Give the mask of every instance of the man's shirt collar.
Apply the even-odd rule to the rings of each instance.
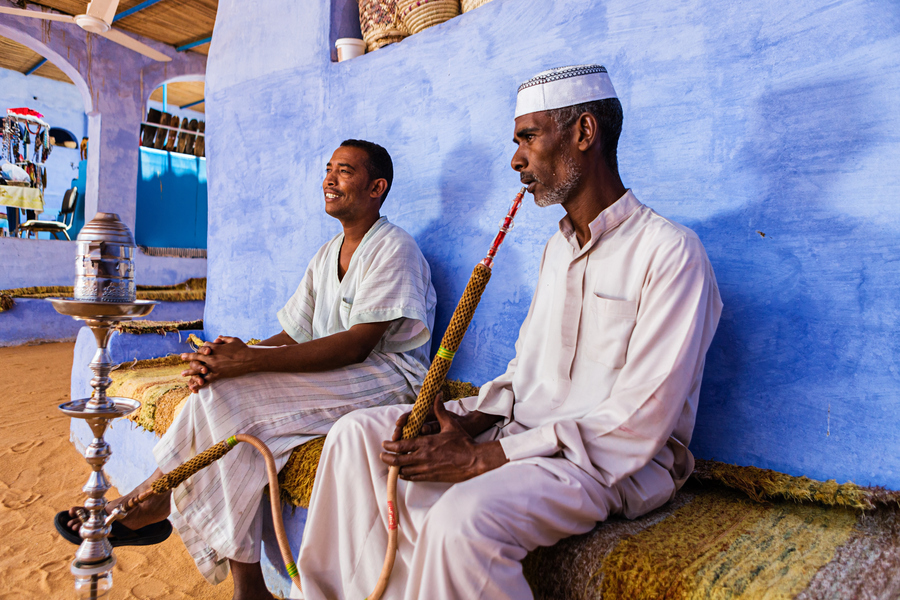
[[[596,243],[603,235],[616,227],[629,217],[641,204],[629,188],[623,196],[600,213],[589,225],[591,236],[590,240],[585,243],[584,247],[579,246],[571,220],[567,213],[559,222],[559,229],[562,234],[578,254],[586,251]]]

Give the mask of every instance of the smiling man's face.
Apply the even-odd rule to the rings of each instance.
[[[326,212],[331,216],[343,220],[353,220],[372,210],[373,194],[373,182],[366,167],[368,156],[365,150],[355,147],[343,146],[336,149],[326,166],[326,174],[322,184],[324,195]],[[374,198],[375,206],[379,205],[378,198]]]
[[[581,173],[570,153],[571,138],[569,132],[561,132],[555,120],[546,111],[527,114],[516,118],[515,123],[514,141],[518,146],[511,162],[512,168],[520,173],[520,179],[534,197],[535,203],[539,206],[549,206],[553,204],[563,204],[569,199],[580,182]]]

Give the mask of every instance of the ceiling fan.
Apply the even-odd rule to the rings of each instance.
[[[131,37],[117,29],[111,28],[111,24],[115,16],[119,0],[91,0],[86,9],[86,13],[74,16],[55,12],[45,12],[34,10],[0,7],[0,13],[48,20],[74,23],[86,31],[97,34],[154,60],[164,62],[173,60],[170,57]]]

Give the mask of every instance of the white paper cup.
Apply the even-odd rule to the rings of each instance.
[[[363,55],[366,50],[366,45],[363,40],[354,38],[338,38],[335,42],[339,62],[354,58]]]

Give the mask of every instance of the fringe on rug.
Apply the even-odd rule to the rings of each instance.
[[[139,370],[160,367],[174,366],[184,364],[184,361],[180,360],[180,355],[174,354],[150,359],[137,360],[130,362],[121,363],[115,366],[113,370]]]
[[[840,506],[862,510],[873,510],[879,505],[900,505],[900,492],[888,490],[881,487],[863,487],[850,482],[839,484],[835,480],[819,481],[803,476],[792,476],[771,470],[750,466],[737,466],[709,460],[697,459],[692,477],[699,481],[716,481],[730,488],[741,491],[757,502],[764,502],[769,499],[786,499],[798,502],[810,502],[828,506]]]
[[[156,247],[138,246],[143,253],[148,256],[169,257],[200,258],[207,259],[207,249],[184,248],[164,247]]]
[[[117,332],[141,335],[142,334],[163,334],[180,331],[193,330],[203,330],[203,320],[181,321],[157,321],[139,320],[137,321],[127,321],[116,323],[112,329]]]
[[[73,286],[37,286],[35,287],[28,287],[0,290],[0,312],[10,310],[14,305],[14,298],[42,298],[63,296],[67,296],[71,297],[74,292]]]
[[[136,286],[137,290],[137,297],[140,299],[166,301],[175,302],[205,300],[206,296],[206,278],[191,278],[182,283],[168,286],[144,286],[140,285]]]

